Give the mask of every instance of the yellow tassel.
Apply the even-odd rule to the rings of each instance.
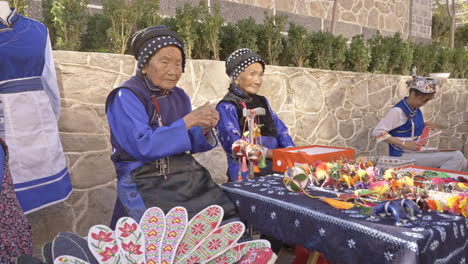
[[[351,203],[340,201],[337,200],[332,198],[322,198],[319,200],[321,200],[327,203],[333,207],[340,210],[346,210],[350,209],[354,207],[355,206]]]
[[[260,171],[260,169],[256,163],[254,166],[254,173],[259,173]]]

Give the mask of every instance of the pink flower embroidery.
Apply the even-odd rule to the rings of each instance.
[[[193,226],[191,230],[193,234],[197,236],[197,235],[201,234],[205,231],[205,227],[202,223],[198,223]]]
[[[187,261],[188,264],[194,264],[200,262],[200,258],[197,256],[192,256],[188,258]]]
[[[106,250],[98,254],[103,257],[101,261],[106,261],[112,257],[114,257],[118,250],[118,248],[116,244],[115,246],[111,247],[113,248],[107,247],[104,249]]]
[[[182,243],[178,246],[177,253],[175,254],[179,255],[183,255],[187,253],[189,249],[187,244],[184,242]]]
[[[99,241],[110,242],[111,242],[114,240],[110,237],[112,236],[112,232],[106,233],[100,230],[98,234],[94,233],[91,234],[92,238]]]
[[[134,242],[129,242],[128,244],[122,243],[122,247],[123,249],[131,254],[135,254],[139,255],[143,253],[140,250],[141,245],[136,245],[132,243]]]
[[[221,258],[219,258],[214,262],[217,264],[231,264],[228,262],[228,258],[229,257],[225,256]]]
[[[220,209],[217,207],[212,207],[207,210],[207,214],[210,218],[211,217],[218,215],[220,213]]]
[[[213,239],[212,241],[208,242],[208,246],[207,246],[210,250],[214,251],[220,248],[222,243],[220,239]]]
[[[229,233],[234,234],[238,234],[242,232],[243,228],[241,224],[236,224],[232,225],[229,229]]]
[[[123,237],[127,237],[133,233],[137,228],[137,226],[134,222],[132,225],[130,225],[127,223],[125,223],[123,228],[119,227],[119,230],[123,232],[121,236]]]

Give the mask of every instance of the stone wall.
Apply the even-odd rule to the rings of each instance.
[[[432,27],[432,0],[412,0],[411,3],[411,13],[410,38],[415,41],[420,42],[431,43]]]
[[[219,4],[221,13],[226,22],[235,22],[241,19],[252,17],[258,23],[263,23],[265,10],[272,14],[287,15],[289,21],[304,26],[311,32],[326,30],[330,27],[334,2],[337,3],[335,33],[350,38],[355,35],[362,34],[370,39],[378,30],[384,35],[391,35],[398,31],[404,39],[409,38],[418,42],[431,43],[432,4],[432,0],[303,0],[207,0],[209,5]],[[175,16],[176,8],[181,7],[186,3],[196,6],[201,0],[159,0],[160,13],[165,16]],[[30,0],[30,6],[27,13],[33,18],[42,20],[42,0]],[[94,7],[101,7],[102,0],[90,0],[89,3]],[[100,9],[90,8],[90,13],[100,12]]]
[[[395,0],[391,1],[381,0],[350,0],[340,1],[336,0],[337,4],[336,15],[336,34],[350,38],[355,35],[362,34],[369,38],[379,30],[384,35],[389,35],[399,32],[403,38],[407,38],[409,33],[409,29],[411,4],[411,0]],[[218,4],[221,8],[221,13],[227,22],[234,22],[240,19],[252,17],[259,23],[263,23],[264,11],[275,14],[288,15],[289,21],[305,26],[310,31],[326,30],[330,27],[334,2],[333,0],[255,0],[251,1],[241,0],[209,0],[210,5]],[[160,3],[162,13],[174,16],[176,7],[181,7],[185,1],[194,5],[198,4],[199,0],[161,0]],[[414,6],[431,14],[430,4],[428,9],[421,4]],[[413,19],[416,28],[426,22],[425,20]],[[430,39],[430,33],[429,36],[418,35],[418,37]],[[417,0],[420,1],[430,1],[428,0]]]
[[[110,160],[111,147],[109,141],[109,132],[104,107],[106,94],[133,74],[135,62],[132,56],[122,55],[54,51],[62,98],[62,109],[59,127],[71,174],[74,190],[70,198],[63,202],[28,215],[33,227],[33,238],[37,255],[42,243],[49,241],[60,231],[71,231],[84,236],[91,226],[97,224],[109,224],[116,195],[114,168]],[[404,82],[409,78],[401,76],[329,71],[313,69],[267,66],[261,93],[269,99],[272,107],[286,124],[297,145],[316,144],[356,148],[358,154],[368,155],[385,154],[385,144],[377,144],[370,137],[371,130],[388,109],[408,92]],[[426,120],[439,123],[446,131],[443,135],[430,141],[432,146],[459,148],[468,156],[468,80],[442,80],[436,98],[423,108]],[[209,101],[215,104],[225,93],[230,82],[224,71],[224,63],[219,61],[193,60],[187,62],[186,71],[178,84],[188,93],[195,108]],[[219,147],[214,150],[197,156],[198,160],[208,168],[218,184],[225,181],[226,162],[223,150]]]

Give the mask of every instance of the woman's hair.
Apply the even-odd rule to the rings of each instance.
[[[416,96],[420,97],[419,96],[429,95],[426,93],[424,93],[420,91],[419,90],[414,88],[410,88],[409,92],[411,95],[412,91]]]

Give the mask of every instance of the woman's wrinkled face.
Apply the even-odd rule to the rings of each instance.
[[[250,94],[257,94],[260,88],[262,83],[263,74],[263,68],[261,64],[257,62],[250,64],[243,72],[242,71],[234,82],[243,92]]]
[[[152,56],[147,64],[143,67],[142,71],[153,83],[153,84],[161,89],[170,89],[175,87],[181,76],[182,72],[182,54],[180,49],[174,46],[169,46],[159,49],[156,54]]]

